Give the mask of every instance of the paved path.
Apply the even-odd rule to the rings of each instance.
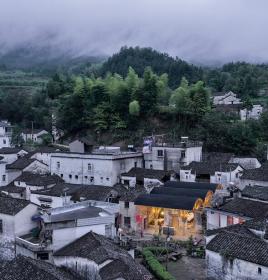
[[[169,262],[168,265],[168,270],[176,279],[177,280],[205,280],[206,278],[206,272],[205,259],[186,257],[188,256],[183,256],[181,259],[176,262]]]

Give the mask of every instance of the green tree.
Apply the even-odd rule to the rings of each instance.
[[[140,106],[138,101],[136,100],[132,101],[129,105],[129,111],[130,115],[135,116],[139,116],[140,112]]]

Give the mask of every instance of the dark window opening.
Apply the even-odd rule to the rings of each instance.
[[[37,259],[42,260],[49,260],[49,254],[44,252],[40,252],[38,253],[37,254]]]
[[[125,204],[125,208],[129,208],[129,202],[126,201]]]
[[[124,225],[130,227],[131,223],[131,218],[129,217],[124,217]]]
[[[157,153],[158,158],[159,157],[163,157],[164,153],[163,154],[163,150],[158,150]]]

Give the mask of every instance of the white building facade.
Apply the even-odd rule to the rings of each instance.
[[[69,153],[54,153],[51,157],[51,174],[56,174],[62,178],[65,182],[75,184],[95,185],[112,186],[120,182],[120,174],[129,171],[133,167],[142,167],[143,163],[143,158],[142,153],[130,152],[122,152],[118,153],[93,153],[89,154]]]
[[[11,124],[7,121],[6,120],[2,120],[1,122],[0,120],[0,148],[7,147],[11,147],[12,128]]]

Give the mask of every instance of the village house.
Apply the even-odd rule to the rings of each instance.
[[[0,156],[2,156],[4,161],[8,164],[10,164],[17,160],[19,158],[29,153],[25,149],[18,147],[5,147],[0,149]]]
[[[92,152],[94,145],[95,142],[87,136],[88,137],[82,137],[75,140],[70,143],[69,142],[69,146],[70,152],[79,153],[88,153]]]
[[[142,167],[143,163],[143,158],[142,153],[137,152],[123,151],[118,147],[101,147],[94,150],[90,153],[83,153],[61,152],[52,154],[51,159],[51,174],[56,174],[62,178],[65,182],[73,184],[96,185],[110,186],[111,187],[120,182],[120,177],[121,173],[128,172],[133,167]]]
[[[192,141],[189,140],[188,137],[181,137],[181,142],[176,144],[160,143],[152,143],[147,146],[144,146],[143,150],[145,166],[146,169],[165,170],[173,170],[178,173],[182,166],[190,164],[193,161],[201,161],[202,155],[202,142]]]
[[[223,92],[215,93],[213,95],[213,105],[225,105],[242,104],[241,99],[237,98],[237,95],[231,91],[227,92]]]
[[[63,148],[53,147],[38,147],[38,148],[31,152],[31,157],[32,159],[36,159],[50,167],[51,161],[51,155],[56,152],[60,152],[62,149]]]
[[[174,173],[174,172],[170,171],[158,170],[141,168],[137,167],[133,167],[132,169],[125,173],[121,173],[121,183],[126,187],[134,188],[137,185],[143,186],[146,188],[152,188],[156,186],[159,186],[164,184],[164,182],[169,181]]]
[[[258,120],[260,117],[263,111],[263,106],[259,105],[253,105],[251,109],[245,108],[240,110],[240,118],[243,122],[244,121],[251,119]]]
[[[221,280],[238,279],[260,279],[258,280],[268,279],[268,245],[267,241],[266,224],[264,230],[261,228],[262,234],[258,235],[251,225],[246,223],[242,225],[238,224],[214,230],[208,230],[206,234],[206,253],[207,275],[207,279],[217,279]]]
[[[12,258],[14,255],[14,245],[15,237],[29,232],[30,230],[37,225],[31,219],[33,215],[37,214],[37,205],[33,204],[28,201],[4,196],[0,196],[0,257]]]
[[[129,279],[134,280],[149,279],[147,280],[153,279],[152,275],[141,265],[134,260],[129,253],[115,244],[113,242],[102,235],[97,234],[93,232],[89,232],[78,239],[62,248],[54,253],[53,258],[54,264],[59,267],[64,267],[80,276],[84,279],[99,279],[106,280]]]
[[[7,179],[7,183],[6,185],[10,183],[20,176],[24,172],[34,173],[39,174],[45,174],[49,173],[49,170],[47,165],[35,159],[32,159],[26,155],[22,157],[17,159],[17,160],[10,164],[6,164],[5,169],[5,174]]]
[[[210,162],[192,162],[188,165],[181,168],[180,173],[180,180],[186,182],[207,182],[219,184],[224,185],[222,186],[229,187],[230,183],[238,185],[240,181],[240,177],[244,169],[237,163],[225,163],[209,161]]]
[[[215,229],[235,224],[242,223],[248,220],[266,217],[268,210],[268,201],[259,201],[255,199],[248,199],[248,196],[243,197],[243,191],[242,193],[242,197],[236,197],[229,200],[225,202],[219,206],[217,205],[211,208],[206,209],[207,217],[207,229]]]
[[[25,143],[30,141],[35,143],[42,144],[43,142],[42,136],[49,135],[49,132],[43,129],[25,129],[21,132],[21,136],[23,140]]]
[[[61,248],[74,241],[90,231],[112,238],[115,236],[115,224],[119,209],[118,204],[94,201],[86,201],[69,205],[65,205],[64,207],[52,208],[45,211],[43,215],[36,216],[35,218],[39,223],[39,233],[35,235],[29,230],[27,234],[16,236],[16,250],[17,254],[38,258],[42,254],[42,259],[52,261],[52,253]]]
[[[199,235],[202,231],[202,221],[203,211],[205,207],[209,207],[214,193],[219,187],[217,184],[194,183],[170,181],[164,184],[164,186],[155,188],[149,193],[142,191],[139,193],[132,193],[132,191],[128,197],[128,193],[120,198],[120,204],[121,226],[125,231],[144,232],[151,234],[158,234],[160,230],[165,234],[168,232],[176,238],[187,239],[192,235],[195,236]]]
[[[264,186],[268,187],[268,162],[266,161],[267,162],[263,163],[261,167],[255,169],[245,170],[240,178],[240,182],[239,186],[242,190],[248,185],[253,186],[255,185]]]
[[[59,268],[52,264],[39,260],[35,260],[28,257],[19,256],[10,261],[4,261],[0,262],[0,280],[10,280],[8,279],[16,280],[82,280],[78,276],[68,272],[65,269]]]
[[[0,120],[0,148],[7,147],[11,147],[12,129],[12,125],[6,120]]]

